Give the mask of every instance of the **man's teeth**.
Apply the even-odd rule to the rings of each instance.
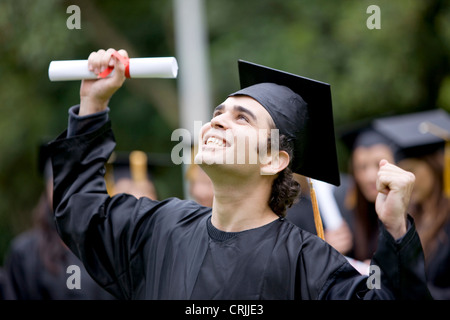
[[[224,147],[225,145],[222,139],[220,139],[213,137],[209,137],[206,142],[207,145],[214,144],[221,147]]]

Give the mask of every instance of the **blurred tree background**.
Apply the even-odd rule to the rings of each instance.
[[[237,59],[242,59],[284,70],[331,84],[336,129],[368,118],[439,108],[450,110],[450,5],[448,0],[363,1],[359,0],[330,1],[282,0],[203,0],[208,38],[209,61],[213,107],[223,101],[227,94],[238,89]],[[176,56],[174,28],[173,2],[168,0],[93,1],[33,0],[1,0],[0,5],[0,258],[0,266],[12,237],[31,226],[31,213],[43,188],[43,181],[37,170],[38,145],[54,138],[67,127],[67,109],[79,101],[79,82],[49,82],[47,73],[50,60],[86,59],[91,52],[100,48],[125,48],[131,57],[158,56]],[[183,197],[183,180],[181,168],[170,163],[170,153],[175,143],[170,140],[171,132],[178,127],[177,80],[157,79],[129,79],[111,100],[111,116],[117,140],[117,150],[127,151],[140,149],[154,155],[155,169],[153,173],[160,198],[174,196]],[[66,8],[73,3],[81,8],[81,29],[68,30]],[[381,29],[367,29],[366,22],[370,15],[366,11],[368,6],[375,4],[381,9]],[[341,169],[345,171],[346,151],[337,138]]]

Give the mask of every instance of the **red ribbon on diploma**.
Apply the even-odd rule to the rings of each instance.
[[[129,58],[125,57],[121,55],[116,51],[112,53],[112,56],[116,57],[125,67],[125,74],[126,78],[130,78],[129,67]],[[106,77],[113,71],[114,67],[107,66],[109,67],[102,72],[98,74],[100,78],[104,78]]]

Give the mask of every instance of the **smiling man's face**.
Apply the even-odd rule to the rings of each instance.
[[[255,100],[247,96],[234,96],[228,98],[215,109],[211,122],[207,123],[202,127],[201,131],[199,144],[201,147],[195,159],[196,163],[201,163],[209,165],[247,165],[251,165],[255,166],[256,162],[250,161],[256,158],[259,164],[258,149],[258,142],[266,143],[269,135],[274,126],[271,117],[265,108]],[[245,159],[240,158],[244,156]]]

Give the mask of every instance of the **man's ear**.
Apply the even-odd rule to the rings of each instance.
[[[268,155],[267,156],[264,162],[265,163],[261,163],[260,168],[260,174],[263,175],[273,175],[277,174],[283,170],[289,165],[290,159],[289,154],[285,151],[278,151],[280,152],[275,152]]]

